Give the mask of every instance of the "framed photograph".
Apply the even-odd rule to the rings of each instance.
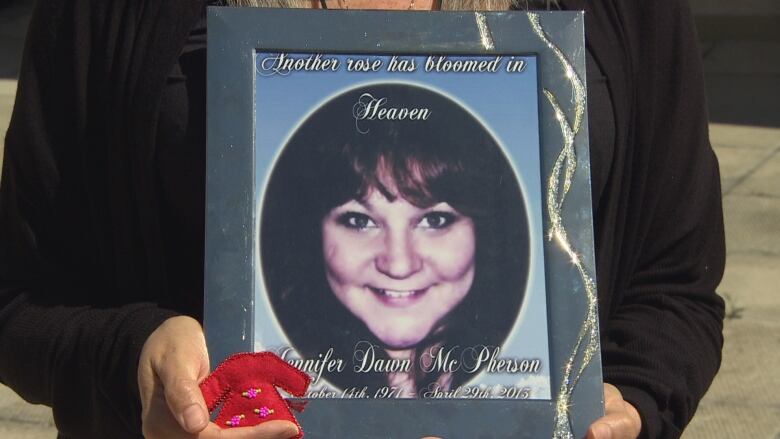
[[[580,437],[603,410],[598,337],[589,170],[582,13],[572,12],[463,13],[210,8],[208,20],[208,139],[205,328],[213,366],[236,352],[270,351],[312,376],[305,411],[297,416],[309,438],[416,438],[425,436],[499,438]]]

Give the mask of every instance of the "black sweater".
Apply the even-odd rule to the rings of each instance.
[[[171,260],[166,260],[165,237],[170,233],[161,212],[166,204],[155,175],[159,112],[165,83],[204,4],[194,0],[51,0],[38,2],[31,22],[11,125],[8,130],[0,196],[0,379],[30,402],[51,405],[62,438],[140,437],[140,408],[136,379],[138,356],[145,339],[163,320],[182,311],[172,299]],[[604,74],[614,116],[614,142],[592,153],[597,268],[605,381],[614,383],[639,410],[647,437],[677,437],[687,423],[720,364],[723,303],[714,292],[722,274],[725,256],[718,165],[708,141],[700,57],[688,7],[682,0],[574,0],[562,2],[569,9],[586,9],[586,36],[590,52]],[[592,139],[592,145],[603,145],[603,139]]]

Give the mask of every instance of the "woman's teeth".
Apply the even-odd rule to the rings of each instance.
[[[375,293],[381,296],[384,296],[393,299],[400,299],[409,298],[413,296],[422,291],[423,290],[393,290],[377,288],[371,287],[370,289]]]
[[[415,291],[403,291],[385,290],[381,290],[384,294],[392,298],[405,298],[414,295]]]

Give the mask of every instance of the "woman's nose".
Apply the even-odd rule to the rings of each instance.
[[[416,249],[412,238],[407,231],[389,231],[386,235],[384,241],[384,246],[377,255],[375,262],[377,270],[389,277],[396,279],[401,279],[409,277],[419,271],[422,267],[422,259]]]

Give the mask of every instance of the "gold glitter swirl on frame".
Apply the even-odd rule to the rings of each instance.
[[[540,16],[531,12],[528,16],[534,33],[544,42],[557,58],[573,91],[572,102],[575,109],[571,123],[554,94],[548,88],[543,91],[555,113],[562,134],[563,144],[549,176],[546,193],[548,214],[550,219],[549,240],[554,240],[569,257],[572,263],[577,269],[583,285],[587,301],[587,311],[576,341],[571,353],[564,366],[563,377],[555,402],[555,417],[553,439],[573,439],[569,410],[571,402],[571,396],[583,372],[599,349],[597,317],[597,304],[596,285],[581,259],[569,241],[563,219],[563,206],[577,166],[577,157],[574,145],[575,138],[579,134],[584,118],[586,102],[585,86],[564,54],[550,39],[540,24]]]
[[[490,31],[489,27],[487,23],[487,18],[484,13],[480,12],[475,12],[475,19],[480,36],[481,43],[486,50],[494,50],[495,48],[492,35]]]

